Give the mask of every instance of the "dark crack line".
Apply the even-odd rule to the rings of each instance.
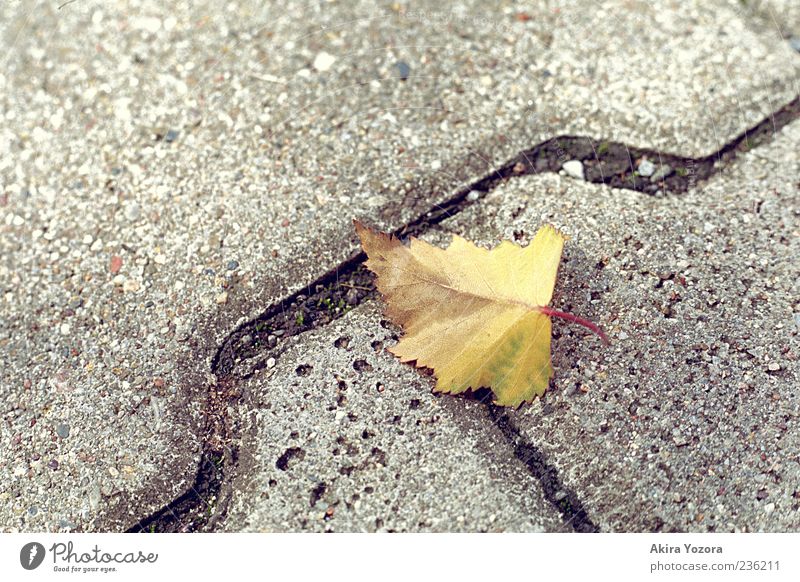
[[[736,137],[716,152],[702,158],[690,158],[650,149],[630,147],[623,143],[578,136],[557,136],[522,152],[503,165],[461,189],[448,200],[421,214],[414,220],[394,231],[398,237],[416,236],[471,206],[500,184],[515,177],[559,171],[566,160],[577,160],[583,162],[585,181],[656,195],[679,194],[696,187],[737,156],[769,141],[777,131],[800,116],[800,96]],[[371,275],[364,266],[365,254],[359,252],[313,282],[272,305],[261,315],[236,327],[218,347],[212,359],[211,370],[219,380],[236,382],[263,367],[266,354],[278,356],[277,344],[288,338],[328,324],[376,293]],[[207,503],[198,492],[211,492],[217,498],[223,483],[235,470],[237,450],[228,448],[223,460],[219,448],[208,444],[219,439],[212,425],[203,444],[202,460],[193,487],[128,531],[175,531],[191,527],[199,508],[204,511]],[[547,500],[560,511],[567,525],[576,531],[598,531],[576,494],[563,487],[556,469],[534,445],[526,441],[507,417],[490,408],[490,413],[517,457],[541,484]],[[650,177],[639,176],[637,163],[644,159],[653,163],[657,171]],[[237,376],[236,365],[259,357],[262,363],[257,362],[244,374]],[[218,402],[223,409],[239,398],[233,396]],[[227,510],[219,507],[214,523]],[[478,191],[477,201],[468,195]],[[208,470],[210,462],[217,470]]]
[[[586,181],[654,194],[658,192],[682,193],[706,179],[738,154],[766,142],[782,127],[800,116],[800,96],[760,123],[741,134],[718,151],[703,158],[688,158],[641,148],[630,148],[624,144],[581,137],[563,136],[555,137],[519,154],[501,167],[461,189],[447,201],[427,211],[393,233],[399,237],[416,236],[460,212],[478,201],[468,199],[470,191],[485,195],[507,179],[550,171],[558,171],[565,160],[578,159],[584,163]],[[360,252],[335,267],[323,276],[268,308],[264,313],[234,329],[217,349],[211,363],[211,372],[222,378],[232,374],[237,360],[249,360],[248,346],[236,345],[246,335],[256,338],[260,332],[259,326],[267,329],[280,316],[285,316],[297,302],[307,302],[323,289],[349,284],[355,273],[357,281],[365,284],[350,287],[371,285],[371,277],[362,266],[367,256]],[[673,173],[655,182],[636,176],[633,160],[645,159],[658,161],[657,171],[668,167]],[[306,321],[284,328],[283,339],[319,326]],[[352,306],[359,304],[375,290],[371,288],[369,293],[359,294]],[[325,319],[324,324],[339,317],[340,313]]]
[[[166,506],[140,521],[134,526],[128,529],[125,533],[170,532],[185,532],[194,531],[211,517],[206,513],[214,508],[214,500],[218,499],[222,483],[222,476],[221,469],[224,457],[219,453],[212,450],[204,443],[204,449],[201,456],[200,466],[195,480],[190,489],[172,501]]]
[[[501,432],[509,445],[513,448],[515,457],[523,463],[530,474],[540,483],[545,499],[561,514],[563,522],[575,532],[588,533],[595,533],[600,531],[599,527],[592,521],[576,493],[564,485],[559,476],[557,469],[547,461],[546,456],[535,445],[525,438],[502,408],[494,405],[488,405],[489,416]]]

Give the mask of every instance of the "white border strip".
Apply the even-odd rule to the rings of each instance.
[[[179,576],[181,580],[207,580],[217,578],[226,580],[376,580],[414,577],[429,580],[519,581],[609,578],[615,580],[800,580],[800,534],[71,534],[7,534],[0,536],[0,574],[3,580],[138,580]],[[21,562],[38,562],[36,569],[26,570]]]

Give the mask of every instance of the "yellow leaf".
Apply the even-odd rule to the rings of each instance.
[[[377,275],[377,286],[387,302],[387,315],[402,327],[405,333],[397,345],[389,350],[403,361],[432,369],[437,379],[435,391],[456,394],[486,386],[494,392],[496,405],[517,406],[543,394],[553,373],[550,361],[551,316],[557,316],[586,325],[605,339],[598,327],[580,318],[549,308],[565,237],[551,225],[543,226],[526,248],[505,240],[492,250],[483,249],[456,235],[445,251],[413,237],[407,247],[393,236],[375,231],[355,220],[355,227],[368,258],[366,266]]]

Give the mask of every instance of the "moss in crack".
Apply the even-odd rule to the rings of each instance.
[[[259,317],[239,327],[228,339],[215,358],[217,375],[226,375],[232,373],[236,361],[244,361],[276,349],[279,342],[293,336],[326,324],[350,311],[353,307],[375,293],[372,275],[363,265],[359,264],[354,268],[336,271],[300,292],[294,294]]]

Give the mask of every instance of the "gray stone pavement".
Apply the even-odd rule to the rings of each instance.
[[[499,429],[488,421],[485,406],[478,403],[436,398],[430,392],[430,381],[408,366],[398,365],[383,349],[394,342],[394,331],[381,326],[380,307],[373,301],[323,329],[293,338],[275,367],[261,371],[245,382],[242,389],[247,396],[241,409],[243,431],[238,476],[232,484],[234,495],[224,529],[231,531],[429,531],[467,530],[482,531],[567,531],[555,509],[545,499],[540,483],[525,471],[508,451]]]
[[[552,350],[557,386],[543,401],[509,415],[557,468],[566,485],[574,489],[600,527],[607,530],[796,531],[800,525],[800,322],[798,313],[800,198],[800,160],[794,155],[800,135],[800,123],[786,127],[772,145],[757,150],[688,195],[660,200],[550,175],[515,180],[442,226],[443,230],[489,243],[523,230],[530,237],[538,223],[551,221],[570,235],[559,281],[557,305],[599,321],[612,339],[607,349],[577,327],[561,326]]]
[[[385,352],[397,330],[385,324],[374,301],[314,334],[296,337],[273,368],[259,372],[245,383],[243,459],[226,528],[232,530],[526,530],[538,516],[537,526],[556,531],[570,527],[575,511],[564,511],[558,502],[570,493],[581,503],[592,524],[604,531],[795,531],[800,525],[800,318],[797,313],[800,187],[800,161],[793,153],[800,138],[800,122],[786,127],[771,145],[753,151],[708,183],[684,196],[661,199],[551,175],[514,178],[423,237],[432,243],[446,244],[453,232],[490,247],[504,239],[529,240],[541,223],[552,222],[569,236],[556,289],[555,305],[600,322],[613,342],[607,348],[582,328],[557,322],[553,351],[555,382],[544,398],[516,411],[501,411],[475,401],[430,393],[434,382]],[[517,450],[523,440],[531,453],[553,467],[561,485],[553,486],[553,474],[534,466],[534,480]],[[277,461],[286,450],[303,451],[288,470]],[[379,447],[383,464],[374,469],[370,448]],[[516,464],[516,478],[501,473],[508,460]],[[547,510],[542,510],[543,487],[552,489]],[[502,428],[510,423],[518,433],[509,440]],[[308,497],[323,482],[325,495]],[[560,511],[563,523],[546,519]]]
[[[789,39],[791,44],[796,50],[800,51],[800,5],[790,0],[760,0],[753,2],[743,3],[743,12],[750,18],[761,18],[766,29],[770,29],[779,36]]]
[[[78,0],[59,9],[56,4],[12,2],[0,12],[0,34],[6,50],[0,58],[0,378],[0,526],[4,530],[120,530],[131,526],[192,486],[206,431],[208,395],[218,389],[210,367],[212,353],[233,328],[327,272],[357,250],[350,223],[354,215],[392,230],[448,199],[454,191],[540,141],[562,134],[584,135],[687,156],[708,156],[797,96],[800,57],[759,12],[744,10],[738,1],[687,2],[673,8],[626,2],[550,2],[524,10],[512,4],[459,3],[443,9],[436,4],[304,3],[110,3]],[[339,500],[329,526],[350,529],[415,529],[563,529],[563,492],[517,471],[532,461],[486,445],[447,450],[447,465],[408,427],[408,450],[386,436],[387,466],[379,464],[333,481],[323,438],[306,458],[324,469],[296,471],[331,488],[304,511],[310,528],[325,528],[311,517]],[[259,444],[258,431],[248,436],[253,458],[236,471],[227,529],[301,528],[298,499],[308,502],[309,484],[277,482],[269,504],[254,506],[279,444]],[[403,414],[383,395],[385,412],[415,421],[439,415],[442,434],[492,440],[503,423],[473,403],[420,400],[419,411]],[[383,484],[396,464],[410,465],[412,458],[440,493],[451,476],[471,483],[461,504],[448,504],[417,489],[419,477],[401,472],[405,497]],[[601,526],[623,530],[629,505],[599,506],[576,465],[558,460],[571,499],[586,499]],[[603,226],[579,212],[579,196],[600,196],[604,188],[568,183],[576,210],[566,230],[586,236]],[[733,526],[778,528],[758,506],[725,501],[743,516]],[[521,434],[548,455],[555,453],[526,433],[539,403],[514,416]],[[682,489],[674,512],[658,516],[669,527],[691,527],[677,520],[678,509],[698,501]],[[699,205],[691,227],[714,226],[719,207]],[[595,211],[616,218],[620,229],[636,217],[610,202]],[[684,198],[653,201],[623,192],[633,202],[687,210]],[[776,153],[774,172],[791,180],[789,147]],[[631,289],[614,288],[616,305],[640,310]],[[250,432],[270,427],[269,415],[252,419],[247,410],[238,410]],[[417,373],[394,371],[383,380],[387,393]],[[555,443],[575,429],[550,414]],[[765,378],[791,387],[790,362]],[[602,465],[608,488],[627,473]],[[475,235],[496,241],[500,232],[475,223]],[[375,361],[373,379],[398,367]],[[627,528],[652,527],[654,523],[637,514]],[[403,501],[406,513],[377,510],[388,499],[390,508]],[[355,313],[335,325],[362,326]],[[767,234],[797,235],[771,223]],[[693,355],[704,375],[714,363]],[[639,363],[658,370],[656,352]],[[653,235],[645,238],[656,250],[667,239]],[[254,375],[252,393],[268,391]],[[309,338],[293,340],[300,355]],[[276,374],[268,393],[283,389]],[[360,487],[381,491],[367,500]],[[520,509],[493,512],[498,503]],[[352,401],[368,408],[368,394]],[[356,423],[343,436],[355,441]],[[253,396],[254,412],[267,400]],[[733,253],[719,268],[736,265]],[[274,405],[293,410],[287,398]]]

